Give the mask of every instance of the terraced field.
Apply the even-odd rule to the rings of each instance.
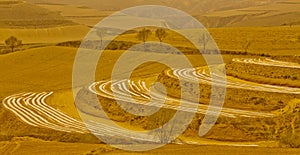
[[[0,0],[0,137],[0,154],[141,154],[293,154],[298,155],[300,144],[300,54],[299,0],[226,0],[181,1],[177,0],[141,0],[126,2],[119,0],[114,1],[108,0],[72,0]],[[154,27],[146,27],[151,31],[145,40],[139,38],[142,28],[132,29],[118,36],[114,36],[114,28],[121,29],[144,22],[154,25],[177,29],[175,25],[168,23],[168,19],[161,20],[127,17],[123,14],[111,17],[112,21],[107,23],[107,28],[99,29],[93,26],[106,17],[125,8],[144,4],[155,4],[172,7],[185,11],[205,25],[213,39],[206,42],[207,36],[202,34],[202,30],[186,29],[177,31],[166,30],[166,35],[161,41]],[[93,53],[93,48],[99,49],[114,37],[114,39],[102,54],[95,67],[94,80],[81,84],[74,83],[74,72],[77,64],[82,69],[89,69],[91,62],[87,61],[77,62],[76,54],[80,45],[86,42],[82,47],[85,51]],[[131,72],[127,65],[119,65],[120,59],[127,54],[135,54],[125,59],[126,64],[133,64],[143,58],[154,60],[164,60],[172,57],[171,61],[176,63],[177,67],[173,68],[155,61],[141,64]],[[174,47],[184,53],[172,51],[168,54],[164,49],[148,47],[146,43],[159,41]],[[164,147],[146,152],[128,152],[115,148],[139,147],[145,150],[157,144]],[[6,41],[12,35],[23,42],[12,51]],[[186,58],[194,68],[184,68],[179,61],[182,56]],[[199,41],[196,46],[179,34],[188,34],[195,41]],[[168,18],[175,18],[181,23],[181,18],[169,12]],[[219,50],[222,55],[222,62],[216,58]],[[90,31],[94,35],[90,39],[85,37]],[[201,127],[210,130],[205,134],[201,132]],[[140,49],[133,46],[144,44]],[[185,114],[176,119],[178,113]],[[204,50],[201,56],[198,49]],[[172,135],[178,131],[178,135]]]
[[[126,130],[122,130],[115,128],[105,121],[101,123],[93,121],[83,123],[79,120],[77,120],[57,109],[48,105],[45,100],[54,93],[52,92],[49,93],[44,92],[40,93],[22,93],[6,97],[2,102],[5,108],[14,113],[19,119],[28,124],[35,127],[48,128],[54,130],[72,133],[72,132],[84,134],[89,132],[88,129],[99,135],[116,136],[121,136],[135,139],[148,141],[151,139],[156,142],[155,138],[146,136],[145,140],[145,134],[141,133],[141,135]],[[89,91],[103,98],[118,100],[126,102],[131,101],[133,97],[137,104],[160,108],[162,107],[170,109],[188,112],[193,112],[193,108],[195,104],[198,106],[197,114],[206,114],[207,110],[209,106],[207,105],[180,99],[173,96],[166,96],[159,91],[152,87],[150,83],[142,80],[131,80],[125,79],[118,81],[102,81],[93,83],[89,87]],[[300,95],[300,89],[281,86],[275,86],[244,81],[231,77],[227,77],[228,81],[213,81],[218,86],[223,86],[235,89],[257,90],[263,92],[272,92],[282,94],[291,94]],[[175,78],[181,77],[187,81],[191,81],[196,78],[203,84],[212,84],[211,73],[218,77],[218,68],[211,72],[206,67],[202,67],[195,70],[194,69],[168,70],[166,72],[168,76]],[[250,118],[275,117],[278,111],[271,111],[267,112],[244,110],[233,108],[223,107],[221,111],[221,117],[238,118],[243,117]],[[257,61],[264,65],[273,65],[283,67],[290,67],[291,63],[286,63],[265,59],[268,61]],[[87,105],[77,105],[77,107],[80,111],[84,111],[88,115],[94,115],[86,110]],[[184,105],[178,109],[178,103],[184,102]],[[256,60],[248,59],[244,62],[256,62]],[[234,61],[244,61],[244,59],[235,59]],[[219,109],[216,107],[214,112],[218,112]],[[165,101],[164,105],[160,104]]]
[[[294,68],[298,69],[300,68],[300,64],[296,63],[287,62],[274,60],[270,59],[266,58],[268,59],[233,59],[234,62],[237,62],[249,64],[254,64],[266,66],[280,67],[289,68]]]
[[[197,104],[197,103],[185,100],[181,101],[183,100],[169,96],[166,99],[167,105],[161,105],[160,103],[165,100],[165,96],[156,90],[151,90],[151,95],[149,94],[150,90],[145,85],[144,81],[139,81],[121,80],[123,81],[114,82],[113,84],[109,81],[104,81],[95,83],[90,86],[89,90],[94,93],[103,97],[113,99],[121,100],[126,102],[130,100],[133,95],[137,100],[139,104],[143,104],[149,106],[161,107],[163,106],[172,109],[185,111],[189,112],[193,112],[193,104]],[[271,117],[275,115],[271,113],[267,113],[250,111],[228,108],[222,108],[222,112],[221,115],[223,116],[235,118],[236,117]],[[209,105],[204,105],[200,104],[197,113],[206,114]],[[177,109],[177,104],[174,103],[180,103],[184,102],[188,105],[191,104],[191,106],[183,107],[181,109]],[[297,90],[297,93],[300,93],[300,90]],[[151,99],[155,100],[150,102]],[[204,81],[208,81],[205,78]],[[210,81],[210,77],[208,80]]]
[[[240,78],[245,80],[250,81],[281,86],[287,86],[292,87],[299,88],[300,84],[299,82],[300,76],[300,65],[297,63],[287,62],[269,59],[270,58],[259,58],[255,59],[233,59],[233,61],[226,66],[227,68],[227,73],[232,76]],[[287,91],[291,92],[291,90]]]
[[[129,138],[138,141],[156,142],[159,140],[155,137],[151,137],[146,131],[137,134],[133,126],[133,130],[121,130],[100,117],[94,118],[95,116],[89,111],[92,107],[87,103],[83,103],[77,106],[78,110],[85,113],[86,117],[91,117],[91,121],[87,122],[83,122],[75,117],[60,110],[55,105],[61,105],[58,103],[47,103],[48,99],[55,95],[56,92],[26,92],[5,97],[2,102],[6,110],[13,113],[21,121],[33,127],[44,128],[55,131],[61,132],[81,134],[86,134],[92,132],[98,135],[104,135],[112,138],[117,137]],[[163,106],[168,109],[188,112],[192,112],[192,107],[198,106],[197,115],[202,115],[206,114],[208,107],[207,103],[199,103],[186,100],[181,101],[186,104],[178,109],[178,105],[180,102],[180,98],[173,94],[167,96],[151,85],[153,81],[135,77],[132,79],[121,79],[117,81],[104,80],[90,84],[88,91],[91,93],[97,94],[99,98],[103,99],[118,100],[127,102],[133,99],[139,104],[159,108]],[[274,93],[284,95],[299,96],[300,92],[300,88],[295,88],[284,86],[273,85],[247,81],[231,76],[227,76],[227,81],[213,81],[216,86],[229,88],[235,90],[254,91],[264,93]],[[220,69],[224,65],[216,65],[214,66],[206,66],[193,69],[186,68],[184,69],[166,70],[159,75],[153,73],[153,79],[157,79],[157,76],[163,76],[175,79],[181,78],[189,82],[195,83],[194,79],[202,85],[212,85],[212,76],[219,76],[224,74]],[[275,119],[282,113],[277,112],[282,109],[272,110],[248,109],[225,105],[221,110],[221,117],[231,119],[262,119],[266,118]],[[270,66],[284,68],[293,68],[299,64],[278,61],[269,59],[248,59],[240,58],[232,60],[244,63],[254,63],[261,66]],[[73,55],[74,51],[70,48],[61,48],[70,50],[67,54]],[[50,51],[62,49],[57,47],[52,47]],[[216,112],[220,109],[217,108],[211,108]],[[166,101],[164,105],[160,104],[162,101]],[[37,52],[38,54],[38,50],[29,50]],[[284,101],[284,106],[288,103]],[[68,103],[69,106],[74,104]],[[49,48],[43,48],[44,50]],[[52,102],[58,100],[52,100]]]
[[[142,134],[140,135],[135,132],[130,132],[126,130],[122,130],[113,127],[108,124],[95,122],[92,121],[84,123],[69,116],[59,110],[55,109],[56,108],[51,107],[45,103],[45,99],[50,96],[52,92],[48,93],[42,92],[44,93],[23,93],[14,95],[8,97],[3,100],[4,107],[11,111],[20,119],[31,126],[51,129],[57,131],[61,131],[71,133],[78,133],[83,134],[87,133],[92,132],[97,135],[104,135],[110,137],[115,136],[124,137],[143,140],[144,141],[148,141],[155,138]]]
[[[261,91],[278,93],[291,94],[300,94],[300,89],[298,88],[294,88],[282,86],[277,86],[265,84],[255,83],[242,80],[232,77],[227,77],[227,81],[219,81],[221,80],[215,81],[214,85],[215,84],[221,86],[225,86],[231,88],[240,89],[244,89]],[[189,69],[175,70],[174,72],[170,71],[167,74],[171,76],[182,77],[183,77],[188,80],[196,79],[193,77],[197,77],[200,81],[200,82],[208,84],[212,84],[212,80],[211,75],[214,74],[215,76],[219,76],[218,73],[214,72],[215,71],[211,72],[206,68],[200,68],[197,70]],[[285,64],[284,66],[282,64],[278,63],[277,62],[276,66],[284,67],[290,67]],[[271,65],[266,62],[262,65],[267,65],[265,64]],[[215,66],[216,69],[219,66]],[[253,59],[248,59],[251,60]]]

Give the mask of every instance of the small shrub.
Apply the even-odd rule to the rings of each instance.
[[[294,76],[290,79],[294,80],[298,80],[298,77]]]
[[[283,146],[284,145],[288,147],[295,148],[300,148],[300,136],[297,134],[287,134],[280,137],[280,142]]]

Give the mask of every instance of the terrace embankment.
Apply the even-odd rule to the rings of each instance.
[[[246,59],[241,59],[237,60],[234,60],[230,63],[226,65],[226,69],[227,75],[235,77],[249,81],[267,84],[286,86],[293,87],[300,87],[300,64],[296,63],[279,61],[275,60],[267,59],[252,59],[254,60]]]
[[[278,91],[274,90],[268,90],[269,86],[264,88],[264,85],[259,85],[259,87],[256,85],[251,86],[253,88],[248,88],[240,83],[231,83],[227,82],[226,93],[224,105],[226,107],[237,108],[247,110],[269,111],[276,110],[280,109],[285,107],[288,102],[296,98],[300,98],[300,94],[288,92],[288,90],[282,90],[278,89]],[[198,86],[200,95],[200,103],[208,104],[212,94],[211,89],[211,84],[204,82],[200,79],[200,83],[196,82],[188,81],[182,82],[180,85],[180,82],[176,77],[168,75],[168,71],[165,71],[158,77],[158,81],[166,87],[168,94],[181,99],[181,92],[188,93],[192,96],[196,97],[199,93],[198,94],[196,90]],[[214,94],[213,93],[214,97],[218,96],[222,96],[222,94]],[[217,88],[221,86],[216,86]]]

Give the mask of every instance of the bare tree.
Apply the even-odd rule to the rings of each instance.
[[[13,36],[9,37],[9,38],[5,40],[5,44],[9,47],[11,48],[12,52],[14,52],[14,48],[15,48],[22,45],[22,40],[18,40],[16,37]]]
[[[167,37],[167,33],[165,29],[161,28],[160,28],[156,30],[155,34],[158,39],[159,39],[160,43]]]
[[[252,42],[248,40],[249,41],[246,41],[243,45],[244,52],[247,53],[249,48],[252,44]]]
[[[100,41],[100,45],[95,48],[99,49],[102,49],[103,43],[103,34],[101,30],[96,30],[96,34],[98,38],[99,36]]]
[[[148,120],[147,127],[148,128],[152,130],[150,134],[151,134],[156,137],[160,144],[166,144],[171,142],[175,140],[179,135],[181,133],[189,126],[191,122],[190,118],[194,116],[192,113],[188,112],[181,111],[177,111],[173,109],[162,108],[161,110],[151,116],[148,117],[147,122]]]
[[[145,50],[146,48],[145,44],[148,39],[148,38],[151,34],[151,30],[144,28],[142,30],[138,32],[137,37],[139,40],[143,41],[144,45]]]
[[[151,128],[156,128],[153,131],[154,136],[157,137],[160,143],[163,144],[169,143],[172,138],[175,138],[173,137],[172,137],[175,130],[175,125],[173,122],[170,126],[164,125],[173,117],[174,113],[172,110],[168,109],[164,109],[160,111],[153,116],[150,117],[148,121],[148,125],[147,126]]]
[[[203,44],[203,52],[206,53],[207,47],[208,42],[209,44],[210,39],[209,35],[205,33],[203,33],[199,40],[199,42]]]

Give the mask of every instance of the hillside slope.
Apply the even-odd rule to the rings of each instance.
[[[72,80],[72,70],[74,58],[77,50],[72,48],[56,47],[47,47],[45,48],[40,48],[28,50],[22,52],[18,52],[0,56],[0,71],[0,98],[9,95],[26,91],[51,91],[59,89],[60,90],[64,88],[70,88]]]
[[[31,28],[24,29],[20,28],[19,29],[5,28],[0,28],[0,44],[4,44],[6,39],[13,35],[14,36],[22,40],[24,44],[31,43],[54,43],[67,41],[78,40],[82,40],[89,31],[90,30],[88,27],[80,25],[74,25],[72,26],[64,26],[45,28],[41,28],[37,29]]]
[[[102,11],[107,10],[111,10],[116,11],[124,9],[130,7],[141,5],[163,5],[176,8],[187,12],[193,14],[205,13],[220,10],[226,10],[242,8],[251,6],[255,6],[265,4],[272,3],[277,0],[238,0],[240,1],[232,0],[204,0],[200,1],[196,0],[187,0],[183,1],[179,0],[128,0],[125,2],[122,0],[113,0],[115,1],[107,0],[100,0],[102,1],[96,0],[27,0],[28,2],[37,3],[47,3],[72,4],[76,4],[90,7],[95,8]]]
[[[46,9],[33,4],[27,3],[23,1],[2,1],[4,0],[0,1],[0,27],[11,28],[27,28],[29,27],[34,28],[47,27],[62,26],[69,25],[73,25],[76,24],[72,22],[68,20],[67,20],[56,12],[52,12]]]
[[[206,24],[207,26],[212,27],[235,26],[283,26],[287,25],[291,26],[296,25],[300,25],[300,10],[299,12],[300,4],[300,0],[282,0],[278,2],[266,5],[251,7],[240,9],[235,9],[223,11],[218,11],[206,14],[202,16],[198,16],[198,19]]]
[[[271,26],[294,25],[299,25],[300,21],[299,17],[300,13],[299,8],[300,8],[300,4],[298,0],[243,0],[238,1],[234,0],[203,0],[205,1],[189,0],[184,1],[176,0],[168,0],[164,1],[160,0],[130,0],[125,3],[121,0],[116,0],[112,1],[108,0],[87,0],[89,1],[79,0],[74,1],[66,0],[59,1],[57,0],[29,0],[27,1],[39,4],[48,9],[58,11],[62,13],[62,15],[76,22],[91,25],[95,24],[105,16],[107,16],[112,12],[121,10],[130,7],[142,5],[161,5],[176,8],[184,11],[194,16],[207,27],[244,26]],[[69,11],[65,12],[65,8],[70,11],[69,4],[85,7],[73,7],[71,12]],[[76,12],[92,13],[83,18],[81,14],[76,14]],[[94,10],[98,10],[98,12]],[[65,5],[58,5],[63,4]]]

